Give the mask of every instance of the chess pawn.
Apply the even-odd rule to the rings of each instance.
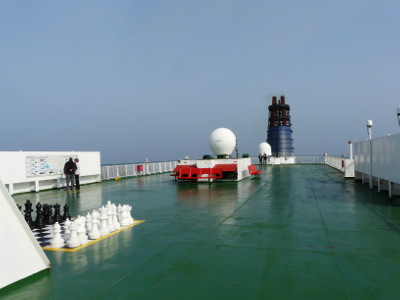
[[[127,210],[127,206],[125,205],[122,206],[121,216],[121,220],[120,225],[123,227],[128,226],[130,224]]]
[[[91,213],[92,220],[92,224],[95,223],[97,223],[98,227],[99,230],[101,224],[100,223],[100,212],[99,214],[98,210],[93,210],[92,215]]]
[[[88,238],[86,234],[85,222],[83,218],[81,218],[78,223],[77,235],[81,245],[82,245],[88,242]]]
[[[25,211],[24,219],[25,219],[27,223],[31,230],[32,229],[34,228],[34,221],[32,219],[32,213],[33,211],[32,206],[32,202],[28,199],[25,204],[25,208],[24,213]]]
[[[46,226],[44,222],[42,207],[42,206],[39,201],[38,204],[36,206],[36,215],[37,213],[36,219],[34,223],[34,227],[38,229],[41,229],[45,227]]]
[[[111,232],[115,231],[115,229],[113,221],[113,211],[112,206],[113,205],[109,204],[107,206],[107,217],[108,215],[107,224],[109,232]],[[108,202],[110,202],[109,200]]]
[[[71,221],[68,219],[67,219],[64,224],[64,235],[63,237],[65,241],[69,240],[70,236],[70,231],[69,226],[71,225]]]
[[[89,233],[88,235],[90,240],[95,240],[101,237],[101,234],[98,228],[98,224],[93,224],[92,229]]]
[[[55,222],[61,223],[63,221],[63,217],[61,215],[60,210],[60,206],[57,202],[54,206],[54,214],[53,218]]]
[[[117,208],[117,215],[119,223],[121,223],[122,217],[122,207],[120,203]]]
[[[52,206],[48,204],[44,204],[43,207],[43,218],[45,225],[53,225],[54,223],[52,208]]]
[[[59,223],[57,221],[53,226],[53,238],[50,242],[50,246],[54,248],[61,248],[66,244],[61,236],[61,227]]]
[[[91,221],[92,223],[91,230],[90,230],[88,235],[91,240],[94,240],[100,238],[101,234],[100,234],[98,222],[97,217],[98,217],[96,213],[94,212],[93,211]]]
[[[132,211],[132,206],[128,205],[127,206],[128,216],[129,220],[129,224],[133,224],[134,219],[133,219],[131,211]]]
[[[71,219],[71,217],[69,213],[69,207],[66,203],[63,208],[63,217],[62,215],[63,220]]]
[[[86,231],[89,232],[92,230],[92,218],[90,213],[87,213],[86,218]]]
[[[117,208],[114,203],[113,208],[113,225],[115,230],[119,230],[121,228],[120,224],[118,220],[117,213]]]
[[[79,246],[80,245],[80,241],[78,237],[77,230],[77,224],[73,223],[69,226],[70,233],[70,237],[68,241],[66,243],[68,248],[75,248]]]
[[[101,225],[100,232],[101,236],[104,236],[110,233],[107,222],[108,220],[107,212],[107,208],[103,206],[103,207],[100,208],[100,219]]]

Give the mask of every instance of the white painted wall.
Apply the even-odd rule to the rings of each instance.
[[[41,271],[50,268],[50,263],[44,252],[40,247],[23,217],[4,185],[0,179],[0,236],[2,240],[0,251],[0,289],[15,282]]]
[[[74,158],[78,157],[80,161],[80,178],[81,184],[93,183],[94,182],[101,182],[101,171],[100,152],[46,152],[25,152],[23,151],[15,152],[0,151],[0,178],[6,186],[11,194],[24,192],[37,191],[54,188],[60,188],[65,186],[65,176],[61,174],[29,176],[27,168],[27,157],[47,156],[56,159],[64,160],[70,157]]]
[[[371,156],[372,158],[372,176],[392,182],[396,183],[400,183],[400,134],[377,138],[371,140],[372,152],[372,157],[370,150],[370,141],[368,140],[353,143],[353,150],[355,171],[366,174],[370,174],[371,166]]]

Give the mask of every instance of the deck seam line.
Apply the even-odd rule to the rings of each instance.
[[[387,216],[383,214],[379,211],[370,205],[368,204],[364,204],[364,206],[377,216],[380,219],[389,227],[394,231],[399,234],[400,234],[400,227],[395,223],[391,221],[390,220]]]
[[[250,200],[256,195],[261,192],[262,188],[268,183],[266,181],[258,190],[249,197],[247,197],[246,201],[245,201],[239,206],[227,217],[222,221],[216,224],[223,224],[230,218],[238,211]]]
[[[328,233],[327,227],[324,219],[321,212],[318,199],[317,199],[312,183],[311,179],[308,177],[307,179],[309,183],[313,196],[314,200],[316,203],[318,210],[324,229],[325,234],[330,246],[332,246],[332,243]],[[350,295],[346,281],[341,271],[336,255],[335,251],[331,248],[330,251],[333,256],[338,272],[345,288],[348,300],[349,299],[351,299],[351,295]]]

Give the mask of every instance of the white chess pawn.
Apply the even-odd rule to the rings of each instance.
[[[133,224],[134,220],[132,216],[131,210],[132,212],[132,206],[128,205],[127,204],[128,216],[129,220],[129,224]]]
[[[85,224],[86,218],[84,217],[81,217],[75,221],[78,223],[77,233],[80,243],[82,245],[88,242],[88,238],[86,234],[86,229]]]
[[[70,236],[70,231],[69,227],[71,224],[71,222],[68,218],[64,223],[64,235],[63,237],[65,241],[69,240]]]
[[[86,231],[89,232],[92,230],[92,218],[90,213],[87,213],[86,218]]]
[[[128,215],[127,206],[125,205],[122,206],[121,217],[121,221],[120,223],[122,227],[128,226],[130,224]]]
[[[107,208],[103,206],[100,209],[100,220],[101,224],[100,231],[101,236],[104,236],[110,233],[108,227],[107,221],[108,219],[107,212]]]
[[[92,213],[92,227],[88,234],[90,239],[93,240],[100,238],[101,235],[99,229],[99,225],[97,221],[97,215],[96,213]]]
[[[114,203],[112,207],[113,215],[113,225],[115,230],[119,230],[121,228],[120,224],[118,220],[117,213],[117,208],[115,204]]]
[[[117,215],[119,223],[121,223],[122,218],[121,213],[122,215],[122,207],[120,203],[117,208]]]
[[[99,217],[100,219],[100,212],[99,214],[98,210],[93,210],[91,214],[92,221],[92,225],[93,223],[97,223],[98,224],[98,228],[100,228],[100,222]]]
[[[115,229],[113,221],[113,211],[112,206],[111,204],[107,204],[107,217],[108,215],[107,224],[109,232],[111,232],[115,231]],[[108,202],[110,202],[109,200]]]
[[[66,244],[68,248],[75,248],[79,246],[80,244],[80,242],[77,233],[77,224],[73,223],[69,226],[70,233],[70,237]]]
[[[59,223],[57,222],[56,222],[53,227],[53,238],[50,242],[50,246],[54,248],[62,248],[65,244],[65,243],[61,235],[61,227]]]

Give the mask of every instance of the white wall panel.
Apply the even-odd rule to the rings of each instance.
[[[355,171],[367,174],[371,174],[371,157],[372,159],[372,176],[375,177],[397,183],[400,183],[400,134],[388,136],[374,139],[372,139],[370,144],[369,140],[357,142],[353,144],[354,159],[355,165]],[[371,147],[372,149],[372,156],[371,153]]]

